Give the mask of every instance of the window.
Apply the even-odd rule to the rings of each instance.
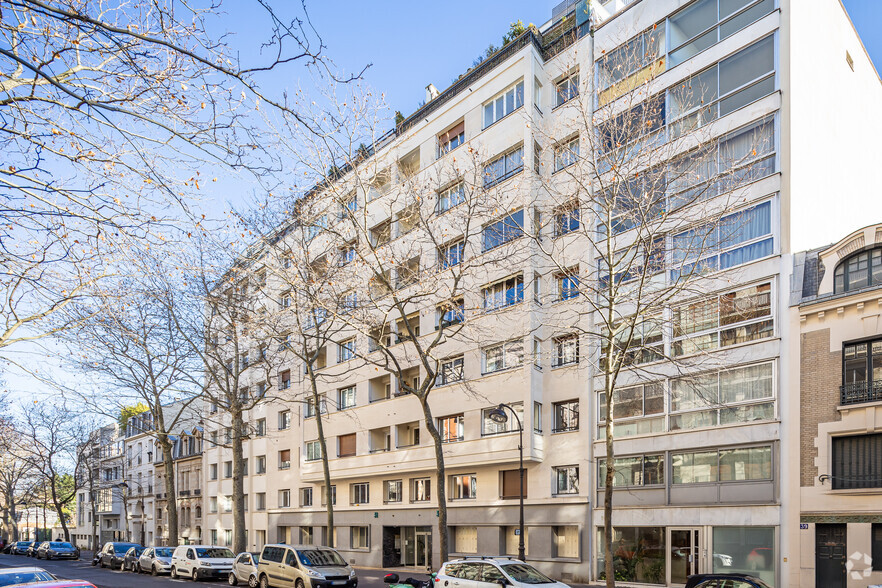
[[[304,418],[310,418],[316,416],[316,401],[313,395],[307,399],[304,415]],[[319,403],[321,410],[322,414],[328,414],[326,398],[323,394],[319,399]]]
[[[438,428],[441,434],[442,442],[446,443],[451,442],[462,441],[464,437],[464,414],[460,414],[438,418]]]
[[[231,461],[228,461],[224,462],[224,477],[227,478],[232,478],[233,474],[233,462]]]
[[[728,562],[719,558],[714,558],[713,573],[731,573],[731,562],[745,562],[751,570],[750,575],[760,578],[774,578],[777,559],[775,545],[775,529],[771,527],[746,526],[748,527],[728,526],[724,527],[714,527],[712,539],[715,553],[724,553],[731,558]]]
[[[391,229],[392,225],[390,218],[385,220],[371,229],[370,234],[371,242],[374,247],[379,247],[389,242],[391,238]]]
[[[291,423],[291,418],[290,411],[287,410],[278,412],[278,426],[279,430],[285,430],[289,428]]]
[[[283,293],[280,299],[280,306],[283,308],[289,308],[291,303],[291,296],[289,292],[285,292],[287,293]]]
[[[232,512],[233,508],[233,501],[232,496],[226,495],[221,498],[223,498],[223,512]]]
[[[500,471],[500,497],[503,499],[519,499],[521,496],[520,481],[520,470],[518,469]],[[526,468],[523,473],[523,498],[527,498],[528,481]]]
[[[280,371],[279,389],[282,390],[288,389],[290,386],[290,370],[285,370],[281,372]]]
[[[484,227],[482,232],[483,248],[484,252],[491,250],[523,236],[524,232],[524,214],[523,210],[519,210],[498,221],[489,224]]]
[[[478,553],[477,526],[458,526],[454,528],[453,539],[453,548],[456,553]],[[460,564],[457,576],[463,578],[473,578],[477,580],[482,579],[482,564],[469,562]]]
[[[560,558],[579,558],[580,554],[579,535],[579,528],[573,525],[571,526],[552,526],[553,546],[553,557]]]
[[[354,243],[348,243],[338,249],[338,266],[343,267],[354,261],[356,254],[356,247]]]
[[[674,337],[672,352],[674,356],[681,356],[768,338],[774,334],[774,321],[772,317],[771,296],[771,285],[768,283],[730,292],[676,308],[673,313]]]
[[[524,83],[522,79],[521,81],[506,90],[493,99],[484,104],[484,128],[486,128],[522,106],[524,99]]]
[[[350,434],[338,436],[338,457],[347,457],[356,455],[356,436],[355,432]]]
[[[266,455],[261,455],[256,457],[256,474],[262,474],[266,473]]]
[[[567,167],[576,163],[579,157],[579,138],[575,137],[565,143],[555,146],[554,151],[554,172],[560,171]]]
[[[451,500],[468,499],[472,499],[476,498],[477,483],[475,474],[450,475],[450,496]]]
[[[870,402],[882,399],[882,340],[877,340],[857,343],[844,344],[843,349],[843,385],[841,389],[840,401],[841,405],[846,405],[865,402]]]
[[[338,390],[338,406],[339,410],[355,407],[356,405],[356,390],[355,386],[351,386]]]
[[[290,467],[290,459],[291,461],[290,453],[290,449],[280,450],[278,453],[279,461],[278,459],[278,464],[279,469],[286,469]]]
[[[570,400],[572,401],[560,402],[552,404],[553,416],[553,433],[578,430],[579,426],[579,400]]]
[[[329,226],[328,217],[327,215],[321,215],[314,219],[312,223],[306,227],[306,241],[309,242],[322,233]]]
[[[278,504],[279,508],[287,508],[291,506],[290,495],[290,490],[286,489],[284,490],[280,490],[278,494]]]
[[[640,385],[618,388],[613,391],[613,404],[612,409],[614,424],[614,436],[619,437],[665,432],[665,385],[659,382]],[[598,422],[602,423],[599,429],[599,437],[605,437],[606,405],[606,393],[602,391],[599,395],[599,403]]]
[[[556,83],[556,88],[555,107],[559,106],[578,96],[579,94],[579,74],[575,73]]]
[[[671,415],[669,419],[671,430],[683,430],[773,419],[775,415],[773,363],[765,363],[671,380],[670,403]]]
[[[834,490],[841,489],[851,489],[878,488],[882,487],[882,462],[879,458],[882,453],[882,433],[840,437],[833,437],[832,442],[832,486]]]
[[[462,323],[465,317],[464,299],[458,299],[447,303],[437,307],[436,312],[437,328],[453,326]]]
[[[256,421],[255,426],[255,434],[258,438],[266,435],[266,418],[261,418]]]
[[[338,348],[338,363],[354,359],[356,354],[356,341],[354,337],[345,341],[339,343]]]
[[[402,484],[402,480],[388,480],[384,482],[384,503],[397,503],[402,502],[403,497]]]
[[[449,152],[461,145],[464,141],[465,136],[464,129],[464,121],[457,124],[448,130],[442,133],[438,136],[439,152],[439,156]]]
[[[699,52],[708,48],[754,22],[774,9],[775,0],[700,0],[668,18],[670,34],[669,45],[671,49],[669,56],[669,66],[672,67],[684,62]]]
[[[687,484],[767,480],[772,480],[772,452],[770,446],[681,453],[671,454],[671,472],[673,484]]]
[[[523,275],[519,274],[485,287],[482,289],[483,305],[484,311],[488,312],[523,302],[524,288],[524,282]]]
[[[339,216],[340,219],[344,219],[358,210],[358,203],[356,191],[354,191],[344,196],[340,204],[341,209]]]
[[[579,340],[578,335],[569,335],[555,338],[553,342],[554,350],[554,355],[552,359],[552,367],[557,367],[579,363]]]
[[[418,478],[416,479],[411,479],[410,484],[410,498],[411,502],[423,502],[431,500],[431,478]]]
[[[882,284],[882,246],[857,253],[846,258],[837,265],[834,275],[834,292],[839,293],[856,290],[870,286]]]
[[[465,187],[464,182],[460,181],[451,186],[444,189],[439,192],[437,207],[437,211],[439,214],[447,211],[465,201]]]
[[[523,403],[513,403],[509,406],[515,411],[518,421],[511,415],[511,411],[504,409],[508,420],[499,424],[490,417],[491,412],[496,410],[496,407],[486,408],[482,410],[482,436],[501,434],[518,431],[518,422],[524,423]]]
[[[462,239],[445,245],[438,248],[438,262],[440,270],[445,270],[459,265],[463,262],[465,243]]]
[[[350,543],[351,549],[369,549],[369,526],[352,526],[350,529]]]
[[[255,510],[260,511],[266,510],[266,492],[258,492],[255,496]]]
[[[575,298],[579,295],[580,289],[580,282],[577,268],[560,274],[555,276],[557,284],[557,289],[558,301],[563,301]]]
[[[557,495],[568,494],[578,494],[579,490],[579,466],[560,466],[553,468],[554,476],[554,483],[553,494]]]
[[[519,173],[523,170],[523,144],[497,157],[485,164],[484,169],[484,188],[488,189]]]
[[[554,213],[554,233],[555,237],[564,235],[579,229],[580,225],[580,216],[579,201],[574,201],[556,209]]]
[[[321,446],[319,440],[306,442],[305,449],[306,461],[313,461],[321,459]]]
[[[356,483],[350,485],[350,503],[354,505],[369,504],[369,483]]]
[[[487,348],[482,351],[484,368],[483,374],[487,374],[522,365],[524,357],[523,340],[517,340],[511,341]]]
[[[209,499],[209,513],[218,513],[218,500],[217,496],[211,496]],[[161,518],[161,513],[158,512],[158,518]]]
[[[542,403],[534,401],[533,406],[533,430],[538,433],[542,433]]]
[[[665,455],[641,455],[639,456],[622,457],[614,459],[614,468],[613,487],[632,487],[656,485],[664,485]],[[606,459],[598,459],[598,472],[597,476],[598,488],[604,488],[606,484]]]
[[[396,289],[402,289],[418,281],[420,272],[420,257],[416,256],[408,260],[404,263],[396,267],[395,282]]]
[[[309,507],[313,505],[313,489],[310,487],[300,488],[299,494],[301,507]]]
[[[321,486],[321,506],[326,506],[327,502],[327,495],[325,486]],[[336,506],[336,485],[331,485],[331,489],[330,493],[331,499],[331,504]]]
[[[440,369],[436,377],[436,386],[440,386],[464,380],[464,373],[463,369],[464,359],[462,355],[454,358],[449,358],[441,362]]]
[[[631,89],[628,84],[622,84],[623,88],[613,87],[663,58],[665,26],[654,26],[605,54],[597,63],[598,75],[598,89],[602,91],[598,101],[601,106],[607,103]],[[663,61],[658,66],[659,72],[664,70]]]

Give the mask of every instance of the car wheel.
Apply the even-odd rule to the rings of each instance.
[[[270,588],[269,586],[268,579],[266,575],[262,575],[259,580],[259,588]]]
[[[138,574],[141,574],[142,572],[139,561],[133,566],[133,571]]]
[[[195,582],[199,580],[199,574],[197,569],[193,569],[191,576],[191,580]]]
[[[248,584],[249,588],[258,588],[258,584],[257,577],[254,575],[250,575],[252,576],[249,576]]]
[[[304,584],[302,579],[298,578],[295,583],[295,588],[304,588]]]
[[[156,565],[155,564],[151,566],[151,575],[156,576],[158,576],[159,573]]]
[[[176,567],[172,566],[170,571],[170,575],[172,579],[177,579],[177,571]]]
[[[105,568],[106,567],[104,561],[102,557],[99,561],[99,565],[101,568]]]
[[[238,584],[238,580],[234,572],[230,572],[228,576],[228,584],[231,586],[235,586]]]

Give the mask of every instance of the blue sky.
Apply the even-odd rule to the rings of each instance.
[[[412,112],[425,97],[424,87],[430,83],[443,90],[455,77],[464,72],[491,42],[498,45],[510,22],[520,20],[540,25],[550,18],[552,8],[561,0],[508,0],[502,3],[482,0],[447,0],[443,2],[418,2],[399,0],[386,0],[374,3],[334,2],[306,0],[313,24],[322,35],[330,55],[339,66],[351,72],[368,63],[373,64],[364,77],[370,86],[386,94],[386,99],[392,110],[400,110],[406,115]],[[878,69],[882,69],[882,0],[842,0]]]

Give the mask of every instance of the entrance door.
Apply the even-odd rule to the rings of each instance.
[[[700,539],[701,531],[697,528],[687,528],[683,529],[670,529],[669,567],[671,575],[670,582],[674,584],[685,584],[689,575],[700,573]]]
[[[816,524],[816,586],[827,588],[846,588],[846,540],[847,524]]]
[[[431,567],[431,554],[432,550],[431,543],[431,531],[421,530],[418,528],[416,532],[416,567],[430,569]]]

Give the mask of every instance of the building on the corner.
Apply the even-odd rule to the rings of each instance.
[[[109,541],[121,541],[127,539],[126,524],[126,510],[124,502],[125,491],[123,485],[126,464],[125,459],[125,439],[117,424],[111,424],[95,430],[90,437],[85,467],[80,480],[75,506],[75,524],[72,535],[78,546],[85,549],[95,549]]]
[[[795,254],[791,315],[798,353],[793,362],[794,381],[799,387],[799,552],[800,586],[823,588],[855,588],[882,583],[882,394],[882,223],[856,230],[830,246]]]

